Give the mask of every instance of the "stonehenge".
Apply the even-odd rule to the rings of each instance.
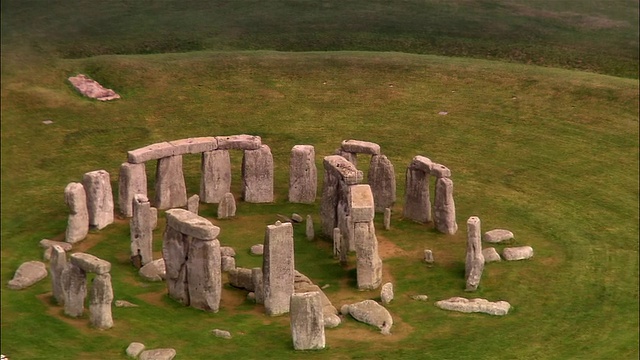
[[[146,196],[147,192],[147,183],[146,168],[144,163],[135,164],[126,162],[122,163],[119,172],[118,187],[118,204],[120,213],[126,217],[133,217],[133,208],[132,203],[136,194],[141,194]]]
[[[289,187],[288,200],[292,203],[314,203],[316,198],[317,186],[317,170],[315,162],[315,148],[311,145],[296,145],[291,149],[290,168]]]
[[[290,297],[294,292],[294,254],[293,227],[291,223],[282,223],[278,221],[273,225],[268,225],[266,229],[264,241],[263,270],[263,280],[264,304],[267,315],[274,316],[281,315],[289,312],[290,308]]]
[[[258,149],[252,150],[244,150],[244,154],[242,162],[242,197],[244,201],[251,203],[268,203],[274,201],[273,182],[273,157],[269,146],[263,144]]]
[[[304,293],[295,293],[290,295],[290,323],[294,349],[298,350],[324,349],[325,345],[324,323],[321,300],[319,292],[306,292]]]
[[[98,170],[86,173],[83,176],[82,184],[86,193],[86,201],[89,218],[89,225],[99,229],[101,229],[114,222],[114,203],[109,173],[104,170]]]
[[[130,221],[131,258],[136,268],[140,268],[153,260],[152,248],[153,234],[153,217],[150,203],[146,196],[142,194],[136,194],[132,202],[132,217]]]
[[[511,306],[508,302],[504,301],[491,302],[485,299],[475,298],[477,299],[468,299],[460,297],[454,297],[444,300],[440,300],[435,303],[436,306],[442,309],[466,313],[477,312],[486,313],[492,315],[502,316],[507,314],[509,311]]]
[[[484,268],[485,260],[482,249],[481,242],[481,222],[478,217],[472,216],[467,220],[467,245],[465,267],[466,291],[475,291],[479,284]]]
[[[372,193],[369,185],[365,184],[350,186],[350,195],[348,199],[349,208],[349,212],[353,228],[353,237],[351,240],[355,243],[357,262],[356,261],[357,278],[357,282],[359,290],[373,290],[380,286],[382,279],[382,262],[378,253],[378,245],[373,221],[374,217],[374,202]]]
[[[30,286],[43,279],[47,276],[47,272],[45,264],[39,261],[29,261],[20,265],[16,271],[13,277],[7,284],[7,288],[14,290],[19,290],[24,289]]]
[[[86,194],[84,186],[80,183],[71,182],[67,185],[64,191],[65,201],[70,211],[65,236],[65,241],[72,244],[80,241],[87,237],[89,229],[89,216],[87,206]]]

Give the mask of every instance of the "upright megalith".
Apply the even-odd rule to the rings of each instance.
[[[323,349],[325,346],[325,337],[323,313],[323,308],[320,293],[315,291],[313,292],[297,293],[291,294],[290,301],[290,323],[294,349],[297,350],[304,350]]]
[[[408,167],[406,173],[405,203],[403,210],[403,217],[421,223],[426,223],[433,221],[429,185],[430,174],[433,163],[430,159],[423,156],[415,156]]]
[[[165,261],[166,273],[166,280],[169,296],[186,306],[190,306],[206,311],[217,312],[219,308],[222,289],[221,284],[221,256],[220,245],[217,239],[220,229],[214,225],[208,220],[184,209],[171,209],[166,212],[167,223],[163,238],[163,257]]]
[[[437,179],[435,189],[434,214],[434,221],[436,229],[442,233],[449,234],[454,234],[457,232],[458,226],[456,222],[456,217],[455,204],[453,196],[453,183],[451,179],[446,177],[441,177]]]
[[[64,289],[64,313],[69,316],[74,317],[79,317],[83,315],[84,309],[84,303],[87,295],[86,278],[86,272],[79,267],[70,262],[68,262],[61,274],[62,285]]]
[[[349,244],[349,232],[342,226],[348,223],[344,217],[348,215],[346,209],[348,200],[349,186],[357,184],[361,182],[363,178],[363,174],[355,166],[342,156],[336,155],[330,155],[323,158],[324,176],[321,205],[320,210],[322,231],[325,236],[332,236],[334,227],[339,227],[343,230],[342,237],[345,244]]]
[[[64,305],[65,295],[64,287],[62,281],[62,273],[66,265],[67,265],[66,252],[63,248],[57,245],[51,246],[51,255],[49,264],[49,268],[51,279],[52,289],[53,295],[56,301],[60,305]]]
[[[255,298],[255,302],[258,304],[264,304],[264,292],[263,273],[263,269],[260,267],[256,267],[251,269],[251,275],[254,292]]]
[[[360,184],[351,186],[349,200],[349,211],[351,219],[353,223],[353,241],[355,246],[357,261],[356,267],[357,273],[357,282],[359,290],[371,290],[379,287],[382,280],[382,262],[378,253],[378,245],[373,221],[374,217],[374,201],[370,186],[366,184]]]
[[[396,200],[396,182],[395,173],[393,165],[385,155],[379,154],[381,155],[372,155],[368,175],[368,182],[371,188],[373,194],[375,207],[375,212],[383,212],[387,208],[391,208],[394,204]]]
[[[137,194],[147,195],[147,185],[146,168],[144,163],[135,164],[126,162],[120,166],[119,176],[118,201],[119,210],[122,215],[126,217],[130,217],[133,216],[133,210],[132,203],[135,196]]]
[[[65,236],[65,241],[69,243],[76,243],[86,238],[89,230],[89,219],[86,194],[84,187],[81,183],[72,182],[67,185],[64,191],[65,201],[70,210]]]
[[[152,247],[153,235],[153,223],[151,207],[150,203],[146,195],[140,194],[136,194],[132,202],[133,216],[130,222],[130,246],[132,263],[139,268],[153,260],[153,251]]]
[[[267,315],[274,316],[281,315],[289,312],[290,306],[290,297],[294,292],[294,254],[293,227],[291,223],[282,223],[278,221],[273,225],[268,225],[266,229],[264,243],[263,266],[264,305]]]
[[[182,165],[183,163],[182,155],[174,155],[158,159],[156,171],[155,196],[155,204],[157,208],[162,210],[172,208],[187,206],[187,195],[185,182]]]
[[[87,202],[87,208],[89,216],[89,225],[101,229],[114,222],[114,205],[113,196],[109,173],[104,170],[99,170],[90,172],[84,174],[82,182],[86,192]]]
[[[99,329],[107,329],[113,327],[113,321],[111,308],[114,297],[113,293],[113,289],[111,281],[111,275],[107,273],[95,275],[92,285],[90,299],[90,324]]]
[[[315,202],[317,190],[317,170],[315,162],[315,148],[311,145],[294,145],[291,151],[290,164],[289,191],[288,196],[289,202],[296,203],[306,203],[310,204]]]
[[[217,150],[202,152],[201,166],[200,199],[205,203],[219,203],[225,194],[230,192],[231,180],[231,168],[229,150]]]
[[[187,210],[197,215],[199,210],[200,197],[196,194],[195,194],[187,199]]]
[[[225,219],[233,217],[236,215],[236,204],[235,199],[232,193],[229,192],[223,195],[223,199],[219,202],[217,212],[217,219]]]
[[[315,233],[313,221],[311,215],[307,215],[306,219],[305,228],[305,233],[307,240],[312,241],[315,237]]]
[[[252,150],[244,150],[242,165],[242,197],[246,202],[253,203],[268,203],[274,201],[273,178],[274,170],[273,157],[269,146],[265,145],[261,145],[260,149]]]
[[[484,268],[485,260],[482,249],[481,240],[481,222],[478,217],[472,216],[467,220],[467,246],[465,266],[466,291],[475,291],[479,285],[482,274]]]

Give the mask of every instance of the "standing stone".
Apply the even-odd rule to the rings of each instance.
[[[293,341],[294,350],[302,350],[323,349],[325,346],[324,322],[320,292],[312,292],[290,294],[290,306],[291,310],[290,315],[291,330]]]
[[[334,228],[333,235],[333,257],[339,259],[341,264],[343,264],[343,265],[347,263],[347,257],[348,253],[342,250],[342,240],[341,233],[339,228]]]
[[[280,223],[279,221],[272,225],[268,225],[266,230],[264,244],[263,269],[264,303],[267,315],[274,316],[289,313],[290,297],[294,292],[294,254],[293,227],[291,223]]]
[[[458,227],[456,220],[455,205],[453,197],[453,181],[449,178],[438,178],[436,182],[434,208],[434,221],[436,229],[442,233],[449,234],[456,234]]]
[[[393,285],[391,282],[387,282],[382,286],[381,291],[381,301],[383,305],[387,305],[393,300],[394,296]]]
[[[292,149],[291,153],[290,166],[289,191],[289,202],[296,203],[306,203],[310,204],[315,202],[317,190],[317,170],[315,162],[315,151],[313,145],[295,145]]]
[[[378,253],[378,245],[373,221],[374,217],[374,209],[373,196],[369,185],[365,184],[351,186],[349,201],[350,214],[353,225],[354,232],[353,239],[355,246],[357,261],[356,267],[358,288],[361,290],[373,290],[380,286],[382,279],[382,262]]]
[[[394,167],[385,155],[373,155],[371,159],[368,175],[368,182],[371,188],[373,194],[375,207],[375,212],[384,212],[385,209],[393,206],[396,200],[396,181]]]
[[[62,281],[62,285],[65,290],[64,309],[65,314],[72,317],[81,317],[84,311],[84,304],[87,293],[86,282],[86,272],[72,263],[68,263],[63,270],[61,275]]]
[[[132,203],[135,195],[140,194],[147,195],[147,181],[145,163],[135,164],[126,162],[121,165],[119,173],[118,204],[120,212],[124,217],[131,217],[133,213]]]
[[[91,290],[90,303],[90,321],[91,325],[99,329],[107,329],[112,327],[113,325],[112,313],[111,308],[114,297],[110,273],[97,275],[94,279]]]
[[[427,249],[425,250],[424,251],[424,261],[428,264],[432,264],[434,263],[434,259],[433,255],[432,250]]]
[[[479,285],[485,262],[481,244],[481,223],[479,217],[471,216],[467,222],[467,247],[465,267],[466,291],[475,291]]]
[[[262,145],[258,150],[245,150],[242,163],[242,197],[246,202],[253,203],[268,203],[274,201],[273,184],[273,170],[274,172],[273,157],[270,148],[266,145]]]
[[[416,156],[407,169],[406,176],[405,201],[403,212],[403,217],[420,223],[426,223],[433,220],[430,200],[429,181],[430,167],[432,163],[430,159],[422,156]]]
[[[236,212],[236,204],[235,199],[232,193],[227,192],[222,198],[218,205],[217,214],[218,219],[225,219],[230,218],[235,216]]]
[[[264,292],[263,275],[263,271],[261,267],[256,267],[251,269],[253,288],[254,288],[255,302],[258,304],[264,304]]]
[[[340,227],[339,220],[344,222],[341,216],[346,214],[345,208],[347,205],[346,201],[349,191],[349,185],[358,184],[363,178],[362,172],[344,158],[336,155],[326,156],[323,160],[324,174],[324,178],[320,210],[322,230],[322,233],[327,236],[332,236],[334,227]],[[348,229],[343,229],[343,237],[346,238],[348,243],[349,234],[344,232]]]
[[[68,222],[65,235],[65,241],[69,243],[76,243],[86,238],[89,230],[89,219],[85,189],[82,184],[72,182],[67,185],[64,192],[65,197],[65,201],[70,211],[68,218]]]
[[[186,306],[189,306],[188,282],[187,277],[187,267],[185,266],[191,241],[189,237],[185,236],[179,231],[167,225],[163,237],[163,257],[165,261],[166,275],[165,279],[167,284],[168,293],[170,297]]]
[[[152,228],[153,222],[150,203],[146,196],[142,194],[137,194],[132,202],[133,216],[130,222],[131,254],[131,258],[134,265],[138,264],[137,269],[153,260],[153,254],[152,243],[153,239]]]
[[[55,245],[59,246],[65,251],[70,251],[72,248],[72,244],[66,242],[49,240],[50,239],[42,239],[39,243],[40,246],[45,249],[44,254],[44,260],[50,260],[52,251],[52,247]]]
[[[189,250],[187,265],[188,280],[188,289],[191,307],[207,311],[218,312],[220,303],[222,290],[220,245],[218,240],[202,241],[198,239],[194,239],[191,243]]]
[[[390,229],[391,215],[391,210],[390,208],[386,208],[384,209],[383,220],[383,226],[385,230],[389,230]]]
[[[315,236],[315,234],[313,222],[311,215],[307,215],[306,220],[306,232],[305,232],[307,240],[311,241],[314,240]]]
[[[62,282],[62,273],[67,264],[66,253],[64,249],[57,245],[51,246],[51,254],[49,266],[50,270],[52,289],[53,295],[56,301],[59,305],[63,305],[65,298],[65,293],[64,288]]]
[[[187,206],[187,194],[182,165],[182,155],[176,155],[159,159],[157,163],[155,190],[155,204],[157,208],[162,210],[172,208]]]
[[[198,214],[200,198],[197,194],[195,194],[187,199],[187,210],[197,215]]]
[[[114,205],[113,196],[109,173],[104,170],[98,170],[90,172],[84,174],[83,179],[83,185],[85,189],[87,198],[87,208],[89,216],[89,225],[101,229],[114,222]]]
[[[201,168],[202,177],[200,187],[200,198],[205,203],[219,203],[225,194],[230,192],[231,180],[231,168],[229,150],[215,150],[202,153]]]

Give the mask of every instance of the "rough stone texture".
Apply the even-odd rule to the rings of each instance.
[[[494,229],[484,233],[482,237],[483,241],[491,243],[499,243],[510,240],[514,238],[514,234],[510,231],[505,229]]]
[[[184,209],[171,209],[166,211],[167,225],[186,235],[203,240],[215,240],[220,232],[220,228],[214,225],[208,220]]]
[[[147,264],[153,260],[153,250],[152,245],[153,237],[152,228],[153,222],[150,202],[144,194],[136,194],[132,203],[133,213],[130,222],[130,255],[132,258],[137,257],[141,266]]]
[[[383,212],[387,208],[391,208],[394,204],[396,200],[396,181],[394,167],[393,165],[385,155],[373,155],[371,159],[368,175],[368,182],[371,188],[373,194],[375,207],[375,212]]]
[[[441,164],[433,163],[430,168],[430,174],[435,176],[437,178],[447,178],[451,177],[451,170],[445,166]]]
[[[528,246],[523,246],[519,247],[508,247],[503,249],[502,256],[505,260],[509,261],[529,259],[529,258],[533,257],[534,253],[532,247]]]
[[[501,261],[501,258],[495,248],[491,247],[490,248],[486,248],[482,250],[483,255],[484,257],[485,263]]]
[[[107,89],[94,80],[83,74],[78,74],[77,76],[73,76],[68,78],[68,80],[76,89],[79,92],[83,95],[90,98],[96,99],[100,101],[107,101],[111,100],[120,99],[120,95],[111,89]]]
[[[289,312],[290,295],[294,293],[294,254],[293,227],[291,223],[284,223],[276,222],[276,225],[268,225],[265,234],[264,244],[263,269],[264,303],[267,315],[274,316],[284,314]]]
[[[71,254],[70,259],[71,263],[80,268],[86,272],[92,272],[98,274],[105,274],[111,271],[111,263],[105,260],[103,260],[93,255],[79,252],[77,253]]]
[[[171,141],[168,142],[175,148],[174,153],[175,155],[190,154],[196,154],[211,151],[217,149],[217,139],[214,137],[197,137],[195,138],[189,138]]]
[[[166,271],[165,262],[163,258],[162,258],[151,261],[141,267],[138,273],[144,279],[148,281],[156,282],[157,281],[161,281],[165,280],[166,276]]]
[[[45,249],[43,257],[44,257],[44,260],[50,260],[53,246],[59,246],[65,251],[70,251],[72,248],[72,244],[65,242],[55,241],[47,239],[42,239],[39,243],[41,247]]]
[[[64,191],[65,201],[70,211],[68,218],[68,222],[65,235],[65,241],[69,243],[76,243],[86,238],[89,230],[89,218],[87,204],[86,193],[84,187],[81,183],[76,183],[72,182],[67,185]]]
[[[467,243],[465,267],[466,291],[475,291],[479,284],[484,269],[485,259],[482,251],[481,238],[481,222],[478,217],[472,216],[467,220]]]
[[[113,196],[109,173],[104,170],[99,170],[90,172],[84,174],[82,182],[86,192],[87,200],[87,208],[89,216],[89,225],[101,229],[114,222],[114,205]]]
[[[195,194],[187,199],[187,210],[197,215],[198,214],[200,198],[197,194]]]
[[[345,159],[351,163],[356,167],[358,162],[357,153],[349,152],[345,151],[341,149],[337,149],[334,154],[337,155],[344,157]]]
[[[253,203],[268,203],[274,201],[273,179],[274,171],[273,157],[270,148],[266,145],[262,145],[258,150],[245,150],[242,162],[242,197],[246,202]]]
[[[158,349],[154,349],[142,351],[139,356],[138,360],[172,360],[176,355],[176,350],[171,348],[160,348]]]
[[[415,156],[406,171],[405,198],[405,202],[403,210],[403,217],[421,223],[426,223],[433,220],[432,214],[429,185],[430,172],[430,168],[432,164],[431,160],[422,156]]]
[[[55,245],[51,247],[51,256],[49,265],[49,269],[51,278],[52,289],[53,295],[59,305],[64,305],[65,293],[64,288],[62,282],[62,272],[67,265],[66,252],[61,246]]]
[[[155,194],[155,204],[157,208],[162,210],[179,207],[183,207],[187,205],[187,195],[182,166],[183,163],[181,154],[158,159],[156,171]]]
[[[147,161],[159,159],[176,155],[177,148],[168,142],[161,142],[153,144],[134,150],[128,151],[128,162],[136,164],[143,163]]]
[[[225,256],[234,257],[236,256],[236,252],[235,252],[234,248],[233,248],[229,246],[221,246],[220,248],[221,256]]]
[[[394,296],[393,284],[389,282],[387,282],[382,286],[381,291],[381,301],[383,305],[387,305],[388,304],[393,300]]]
[[[382,334],[388,335],[390,334],[390,330],[393,324],[393,320],[388,310],[373,300],[365,300],[360,302],[348,305],[348,312],[354,319],[376,327],[380,329]]]
[[[252,135],[240,134],[241,135],[221,136],[217,136],[218,149],[227,150],[233,149],[244,150],[254,150],[258,149],[262,146],[261,137]]]
[[[147,183],[146,168],[144,163],[136,164],[126,162],[121,164],[119,172],[118,203],[119,210],[122,215],[126,217],[131,217],[133,214],[133,209],[132,204],[134,197],[138,194],[147,195]]]
[[[251,246],[250,250],[251,254],[256,255],[263,255],[264,253],[264,245],[262,244],[256,244],[252,246]]]
[[[77,266],[71,263],[68,263],[63,270],[61,277],[65,295],[64,304],[64,313],[69,316],[74,317],[81,317],[84,311],[84,304],[87,293],[86,280],[86,272]]]
[[[221,259],[221,268],[222,272],[228,272],[231,270],[236,268],[236,262],[234,257],[228,256],[222,256]]]
[[[420,294],[418,295],[414,295],[411,297],[413,300],[422,301],[426,301],[428,300],[428,296],[424,294]]]
[[[451,179],[447,178],[437,178],[435,189],[434,214],[434,221],[436,229],[442,233],[454,235],[457,232],[458,226],[456,222],[456,218],[455,205],[453,195],[453,183]]]
[[[141,343],[137,342],[134,342],[130,343],[126,350],[126,353],[129,357],[136,358],[145,350],[145,345]]]
[[[391,210],[390,208],[386,208],[384,209],[383,220],[383,228],[386,230],[390,230],[391,224]]]
[[[350,186],[349,199],[348,197],[349,215],[353,223],[361,222],[368,222],[373,220],[375,215],[374,212],[374,197],[371,188],[368,184],[361,184],[357,185]]]
[[[114,296],[111,281],[111,275],[107,273],[105,274],[95,275],[91,289],[90,300],[90,324],[99,329],[110,329],[113,325],[113,321],[111,308]]]
[[[213,331],[212,329],[212,334],[217,337],[227,339],[231,339],[232,337],[230,332],[225,330],[218,329],[214,329]]]
[[[12,279],[7,284],[8,288],[14,290],[20,290],[28,287],[43,279],[47,276],[47,271],[46,266],[43,262],[37,261],[29,261],[21,264],[16,271]]]
[[[209,241],[203,241],[194,238],[189,247],[188,258],[186,262],[187,272],[188,292],[191,307],[207,311],[216,312],[219,310],[222,290],[220,244],[217,239]]]
[[[158,209],[154,207],[152,207],[150,208],[151,226],[152,230],[156,229],[158,224]]]
[[[253,279],[252,269],[246,268],[237,267],[229,271],[229,281],[231,286],[238,288],[245,289],[249,291],[253,291],[255,290],[254,286]]]
[[[346,254],[342,255],[341,235],[340,230],[339,228],[334,228],[332,239],[333,239],[333,257],[339,259],[340,259],[341,264],[343,262],[343,258],[344,258],[344,262],[346,262]]]
[[[317,170],[315,162],[315,148],[311,145],[296,145],[291,149],[288,201],[294,203],[306,203],[310,204],[315,202],[317,190]]]
[[[217,219],[225,219],[233,217],[236,215],[236,204],[235,199],[232,193],[229,192],[224,195],[222,199],[219,203],[217,211]]]
[[[290,321],[294,350],[300,350],[323,349],[325,346],[325,341],[324,322],[320,294],[317,292],[309,292],[305,293],[297,293],[291,294],[290,303]]]
[[[320,295],[322,306],[322,310],[325,324],[325,328],[337,327],[341,322],[337,309],[333,305],[328,297],[324,293],[320,287],[315,284],[307,277],[296,270],[294,280],[294,292],[299,293],[318,292]]]
[[[200,195],[201,200],[205,203],[219,203],[225,194],[230,192],[231,180],[231,171],[230,156],[228,150],[215,150],[202,153],[201,164],[201,172]]]
[[[179,231],[170,226],[167,226],[163,235],[163,259],[165,260],[166,276],[166,282],[169,296],[187,307],[189,304],[188,282],[186,262],[192,238],[184,235]]]
[[[489,302],[488,300],[479,298],[473,299],[469,299],[458,297],[453,297],[446,300],[437,301],[435,305],[442,309],[462,312],[467,313],[477,312],[486,313],[492,315],[506,315],[510,308],[510,304],[505,301]]]
[[[376,289],[380,286],[382,279],[382,262],[378,253],[378,245],[373,221],[366,223],[355,223],[354,237],[355,241],[357,262],[356,266],[357,274],[357,282],[359,290],[371,290]]]
[[[114,304],[115,304],[116,307],[122,307],[126,308],[139,307],[139,305],[137,305],[125,300],[116,300]]]
[[[380,147],[377,143],[355,140],[343,140],[340,148],[344,151],[354,153],[359,153],[375,155],[380,155]]]
[[[423,260],[428,264],[432,264],[434,263],[434,259],[432,250],[427,249],[425,250],[424,251],[424,258]]]
[[[303,220],[302,216],[296,213],[293,213],[291,217],[292,222],[295,223],[301,223]]]
[[[311,215],[307,215],[306,220],[306,224],[305,233],[307,240],[312,241],[315,237],[315,233],[313,221]]]
[[[264,304],[264,292],[263,275],[263,271],[261,267],[256,267],[251,269],[252,273],[252,280],[254,291],[255,302],[258,304]]]
[[[357,184],[363,180],[363,173],[357,169],[354,165],[342,156],[335,155],[325,156],[323,163],[325,170],[333,172],[339,176],[347,185],[352,185]]]

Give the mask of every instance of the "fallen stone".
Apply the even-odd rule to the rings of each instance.
[[[85,253],[73,253],[70,259],[71,263],[75,265],[81,269],[86,272],[92,272],[98,274],[103,274],[108,273],[111,269],[111,263],[107,261],[100,259],[93,255]]]
[[[111,89],[104,88],[104,87],[94,80],[83,74],[78,74],[77,76],[73,76],[68,78],[68,80],[74,87],[79,92],[83,95],[90,98],[96,99],[100,101],[107,101],[111,100],[120,99],[120,95]]]
[[[255,291],[254,286],[252,274],[252,269],[246,268],[236,267],[228,271],[229,275],[228,277],[230,285],[234,287],[244,289],[250,291]]]
[[[228,272],[236,268],[236,262],[234,257],[228,256],[221,256],[221,270],[224,272]]]
[[[130,308],[135,307],[139,307],[139,305],[131,303],[131,302],[124,300],[116,300],[114,304],[115,304],[116,307]]]
[[[235,251],[232,247],[228,246],[221,246],[220,248],[221,256],[225,256],[234,257],[236,256],[236,252]]]
[[[250,250],[251,254],[256,255],[263,255],[264,251],[264,245],[262,244],[257,244],[252,246],[251,246]]]
[[[534,255],[532,247],[528,246],[523,246],[519,247],[510,247],[503,249],[502,256],[505,260],[510,261],[529,259]]]
[[[16,271],[13,278],[7,284],[9,289],[16,290],[20,290],[28,287],[43,279],[47,276],[47,271],[46,266],[43,262],[37,261],[29,261],[20,265]]]
[[[420,295],[414,295],[410,297],[414,300],[421,301],[426,301],[428,300],[428,296],[423,294],[418,294]]]
[[[302,216],[296,213],[293,213],[291,217],[292,222],[297,223],[299,223],[303,221],[303,220]]]
[[[500,243],[514,238],[514,234],[511,231],[503,229],[494,229],[484,233],[482,239],[483,241],[491,243]]]
[[[154,282],[161,281],[165,280],[166,276],[166,271],[165,262],[164,258],[160,258],[152,261],[148,263],[141,267],[139,271],[139,275],[145,280]]]
[[[482,251],[484,257],[485,263],[500,261],[501,261],[501,258],[495,248],[491,247],[492,248],[486,248],[482,250]]]
[[[246,297],[248,301],[252,301],[255,302],[256,297],[255,292],[249,292]]]
[[[340,309],[340,314],[345,315],[349,315],[349,304],[344,304]]]
[[[360,302],[348,305],[348,312],[354,319],[374,326],[380,329],[382,334],[386,335],[390,335],[390,330],[393,324],[393,320],[388,310],[373,300],[365,300]]]
[[[136,358],[145,350],[145,345],[141,343],[137,342],[133,342],[131,343],[130,343],[126,350],[126,354],[130,357],[135,359]]]
[[[458,297],[453,297],[446,300],[437,301],[435,305],[442,309],[467,313],[477,312],[486,313],[492,315],[502,316],[507,314],[510,308],[510,304],[505,301],[489,302],[488,300],[479,298],[469,299]]]
[[[325,312],[324,317],[324,327],[327,328],[333,328],[337,327],[341,324],[341,320],[339,316],[335,314],[326,314]]]
[[[139,356],[139,360],[172,360],[176,355],[176,350],[171,348],[162,348],[158,349],[146,350],[141,352]]]
[[[230,332],[225,330],[218,329],[214,329],[213,331],[212,329],[212,334],[217,337],[227,339],[231,339],[232,337]]]

